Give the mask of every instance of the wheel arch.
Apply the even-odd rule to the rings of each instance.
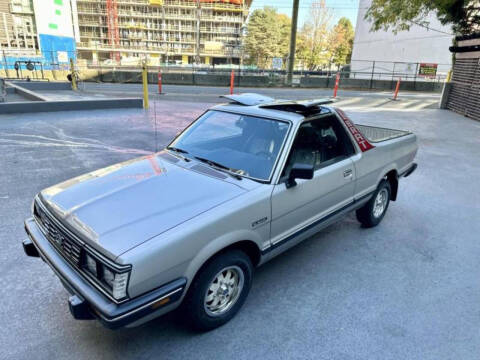
[[[260,239],[251,240],[251,238],[255,238],[255,236],[248,237],[244,237],[235,239],[226,237],[222,237],[210,243],[197,254],[192,260],[187,268],[186,275],[189,280],[187,287],[189,287],[201,270],[215,257],[230,250],[240,250],[246,253],[246,254],[251,260],[254,267],[255,267],[261,262],[261,251],[259,245]]]
[[[396,169],[392,169],[385,174],[384,179],[388,181],[390,185],[391,191],[391,199],[392,201],[396,201],[398,193],[399,178],[398,173]]]

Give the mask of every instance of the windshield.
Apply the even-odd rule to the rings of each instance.
[[[209,111],[203,115],[167,147],[188,155],[187,156],[196,158],[213,166],[221,167],[237,174],[261,180],[268,181],[290,125],[286,122],[218,111]]]

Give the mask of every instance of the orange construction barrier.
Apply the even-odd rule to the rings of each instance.
[[[234,79],[235,75],[234,74],[234,70],[231,71],[230,84],[230,93],[232,96],[234,89]]]
[[[394,95],[393,100],[397,100],[398,95],[401,82],[401,78],[399,78],[397,82],[397,83]]]
[[[336,77],[335,85],[334,90],[333,98],[336,98],[338,90],[340,79],[340,72],[337,72]]]

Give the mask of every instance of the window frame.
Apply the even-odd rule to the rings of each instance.
[[[350,154],[338,160],[313,169],[315,174],[318,171],[333,165],[344,160],[349,159],[357,154],[357,149],[351,138],[338,117],[336,113],[332,111],[326,114],[309,118],[305,118],[298,126],[295,132],[292,136],[292,141],[281,170],[278,176],[278,184],[284,183],[288,178],[289,174],[282,175],[285,170],[289,164],[289,158],[293,150],[293,147],[299,131],[304,124],[309,123],[315,121],[319,121],[326,120],[330,118],[338,124],[338,129],[343,132],[343,136],[345,140],[349,142],[351,149]],[[330,159],[332,160],[336,158]]]

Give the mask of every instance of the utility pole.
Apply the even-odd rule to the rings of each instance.
[[[299,5],[299,0],[293,0],[292,21],[291,27],[290,48],[289,59],[288,63],[287,84],[292,86],[292,81],[294,65],[295,61],[296,39],[297,31],[298,13]]]

